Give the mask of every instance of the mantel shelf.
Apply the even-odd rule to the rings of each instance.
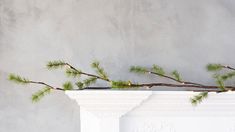
[[[81,132],[119,132],[119,118],[128,113],[129,116],[166,117],[172,116],[185,117],[211,117],[216,116],[231,117],[235,117],[235,92],[219,93],[221,94],[213,93],[209,93],[209,98],[196,107],[192,106],[189,100],[193,95],[198,94],[194,92],[180,91],[168,91],[134,90],[121,91],[117,90],[85,90],[81,91],[66,91],[66,93],[69,97],[77,102],[80,107],[81,117]]]

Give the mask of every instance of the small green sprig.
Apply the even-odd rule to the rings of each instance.
[[[190,98],[191,104],[195,106],[202,102],[202,101],[208,97],[208,92],[203,92],[199,93],[200,94],[193,96],[195,97]]]
[[[49,70],[52,69],[56,69],[64,67],[66,64],[64,61],[58,60],[56,61],[50,61],[47,63],[47,67]]]
[[[131,72],[132,72],[140,74],[144,74],[148,72],[147,68],[139,66],[131,66],[129,70]]]
[[[83,81],[84,86],[88,87],[89,86],[92,84],[96,83],[97,79],[96,77],[90,77],[86,79]]]
[[[164,75],[165,73],[165,72],[162,67],[158,66],[159,65],[154,64],[152,68],[152,70],[156,73],[160,75]]]
[[[66,90],[72,90],[73,88],[73,87],[72,83],[68,81],[67,83],[66,81],[63,85],[63,89]]]
[[[84,88],[84,83],[83,83],[79,81],[74,84],[81,90]]]
[[[66,75],[69,77],[75,77],[73,78],[78,77],[78,79],[81,75],[81,71],[80,70],[76,70],[68,68],[67,70],[66,68]]]
[[[91,67],[95,69],[97,74],[102,78],[106,80],[109,80],[108,77],[107,73],[106,73],[102,67],[100,67],[100,63],[98,61],[94,61],[91,65]]]
[[[18,75],[12,74],[11,73],[8,77],[8,80],[12,81],[19,84],[28,84],[31,82],[29,80],[25,78]]]
[[[131,81],[123,81],[119,80],[121,81],[111,81],[111,87],[114,88],[129,88],[134,86],[132,84]]]
[[[223,66],[220,64],[208,64],[206,68],[207,68],[208,71],[218,71],[222,70]]]
[[[182,81],[181,77],[178,71],[174,70],[172,73],[172,75],[176,80],[180,82],[181,81]]]
[[[228,73],[227,73],[223,75],[221,75],[221,79],[224,81],[229,80],[227,79],[231,79],[235,76],[235,72],[230,72]]]
[[[46,87],[42,89],[33,94],[31,98],[32,102],[38,102],[40,100],[46,95],[50,93],[51,89],[50,87]]]

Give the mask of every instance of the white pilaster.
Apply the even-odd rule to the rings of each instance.
[[[81,125],[81,132],[120,132],[119,127],[119,118],[139,105],[145,100],[152,94],[152,91],[125,91],[103,90],[85,90],[83,91],[66,91],[66,93],[71,99],[75,99],[80,107]]]

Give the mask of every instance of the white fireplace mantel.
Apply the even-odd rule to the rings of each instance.
[[[122,131],[135,132],[178,132],[176,131],[185,132],[189,130],[179,126],[182,124],[187,124],[187,122],[195,122],[197,125],[197,120],[201,120],[203,124],[206,124],[208,119],[208,124],[214,123],[211,128],[218,127],[222,127],[213,131],[216,132],[226,127],[226,132],[235,132],[235,92],[230,92],[217,94],[215,93],[210,93],[209,98],[196,107],[192,106],[189,100],[189,98],[198,93],[181,91],[133,91],[104,90],[85,90],[81,91],[66,91],[66,94],[72,99],[76,100],[76,101],[80,107],[81,132],[118,132]],[[120,118],[122,117],[126,118],[125,122],[126,130],[120,130]],[[194,128],[191,132],[198,131],[204,132],[203,130]],[[130,128],[133,124],[140,128]],[[225,118],[226,122],[220,122],[215,120],[223,120]],[[137,121],[133,119],[129,119],[133,117],[142,121]],[[205,127],[210,130],[210,124]],[[170,124],[175,127],[168,128]],[[167,124],[165,129],[162,124]],[[183,120],[180,125],[176,124]],[[221,126],[216,126],[217,124]]]

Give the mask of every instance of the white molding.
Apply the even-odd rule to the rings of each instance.
[[[81,122],[81,132],[119,132],[119,118],[139,105],[145,100],[152,94],[152,91],[124,91],[102,90],[85,90],[83,91],[66,91],[66,94],[72,99],[76,100],[76,101],[80,107],[81,111],[80,110]]]
[[[197,118],[222,118],[235,118],[235,92],[219,93],[210,93],[208,98],[196,107],[192,106],[189,100],[193,95],[198,94],[194,92],[178,91],[127,91],[105,90],[84,90],[82,91],[66,91],[66,94],[72,99],[76,100],[81,109],[81,132],[119,132],[119,120],[121,116],[125,115],[125,117],[136,117],[144,119],[150,119],[154,118],[161,119],[174,118],[184,118],[186,117],[192,121],[193,121]],[[157,130],[159,128],[153,128]]]

